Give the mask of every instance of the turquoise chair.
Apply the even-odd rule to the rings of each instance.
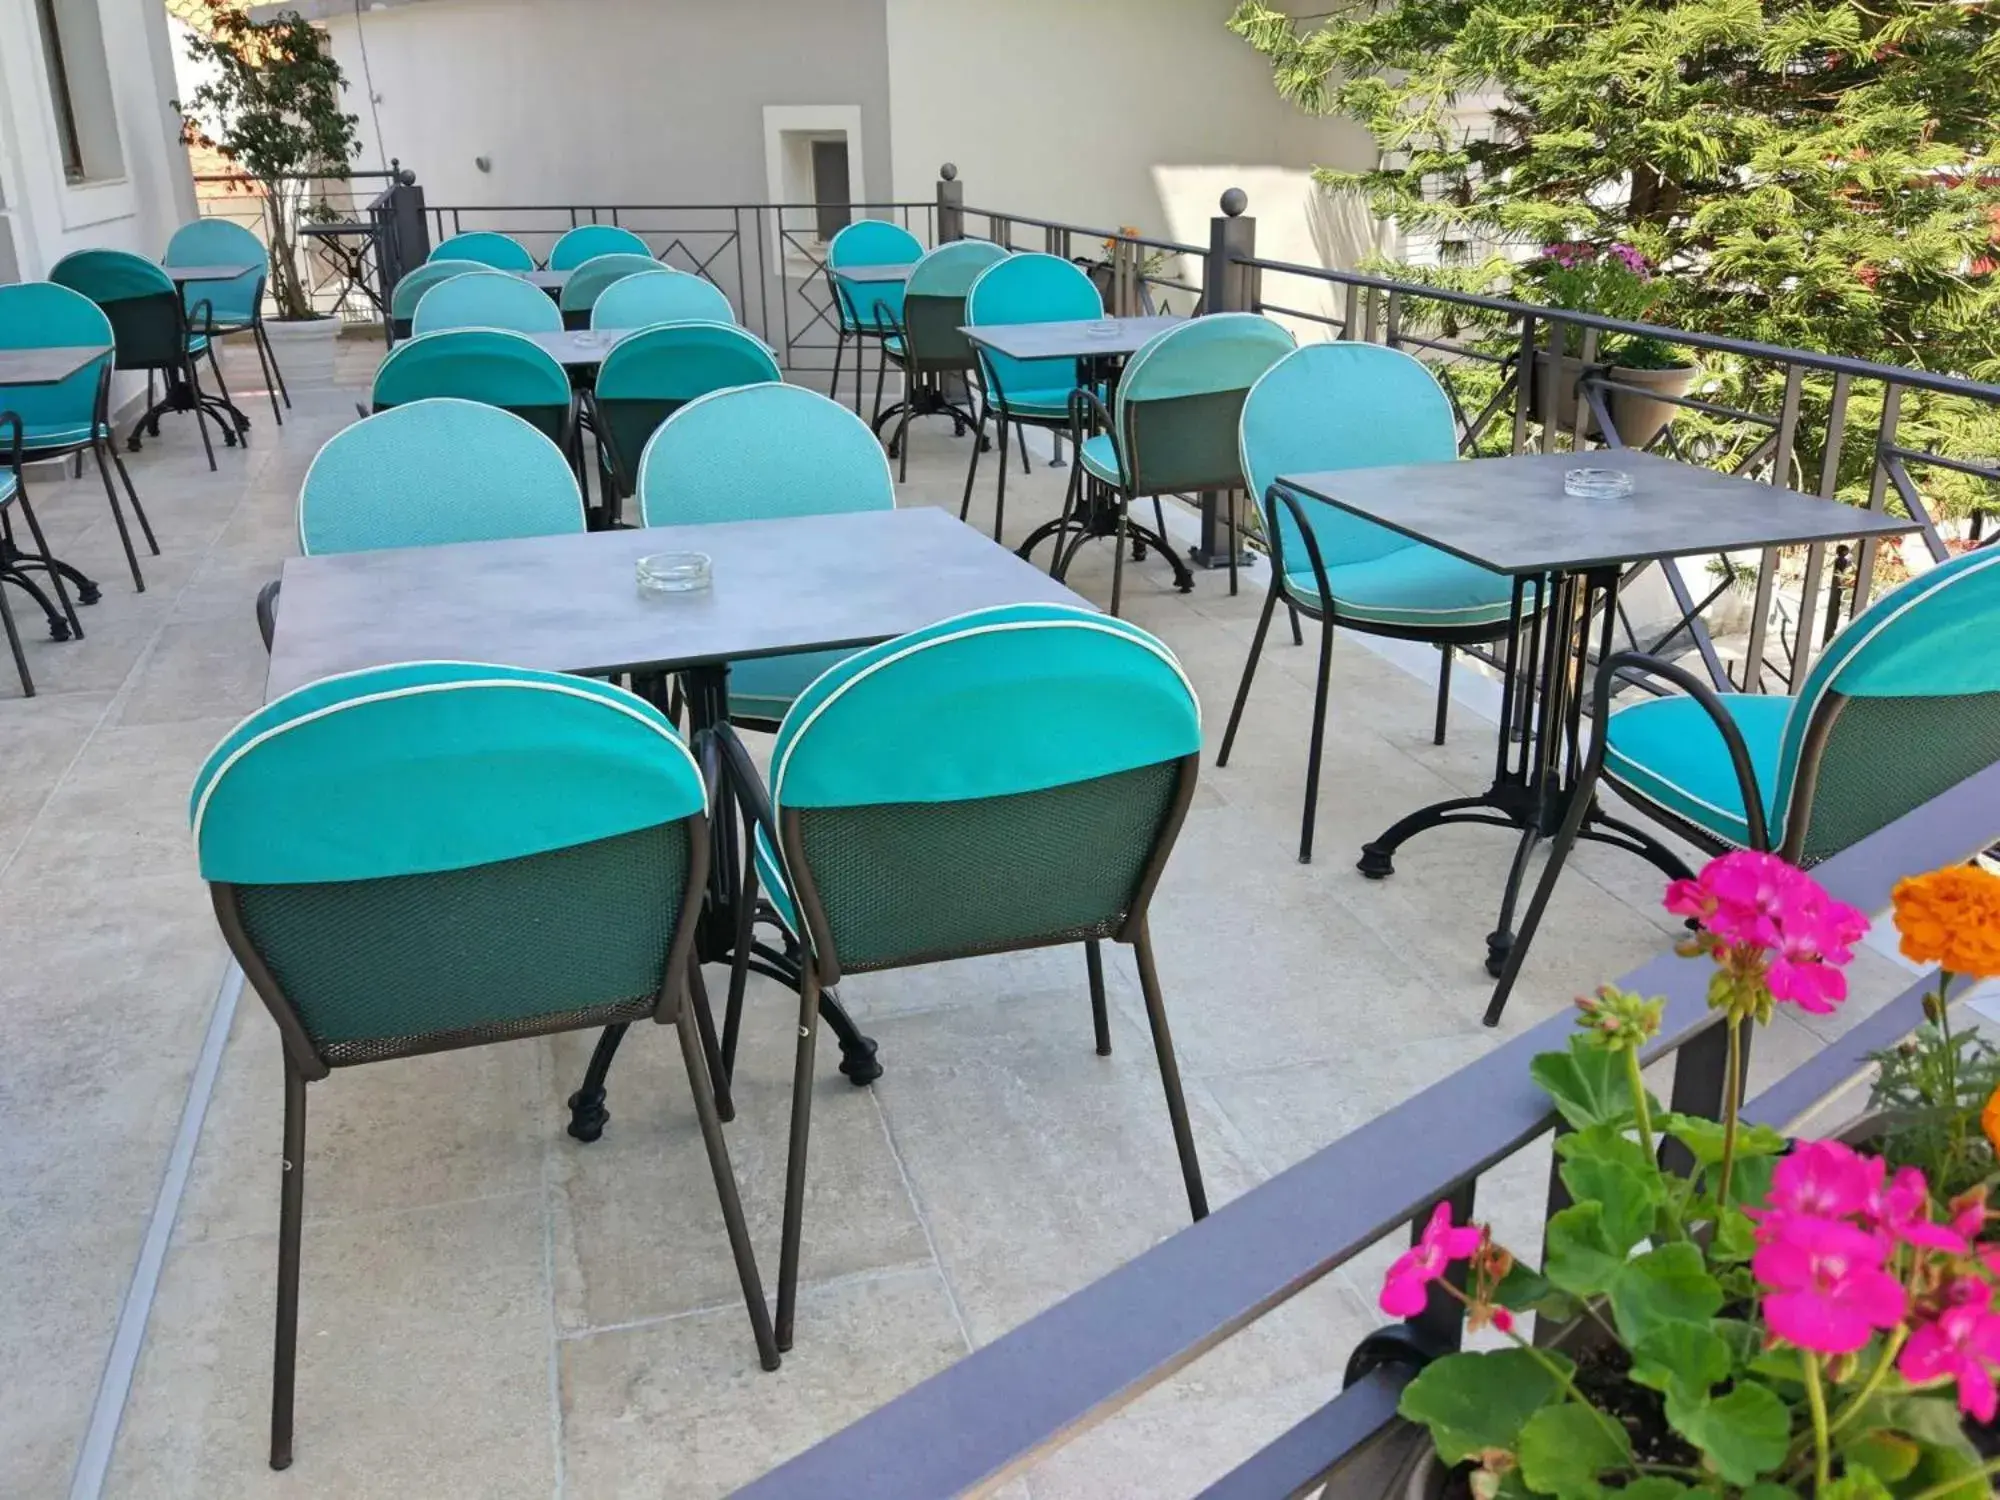
[[[471,327],[508,329],[522,334],[563,331],[563,318],[555,303],[540,289],[517,276],[495,271],[471,271],[445,278],[421,294],[411,321],[412,334]]]
[[[847,224],[828,244],[825,271],[837,319],[836,357],[828,389],[837,399],[845,351],[851,342],[855,345],[854,411],[859,416],[862,402],[862,368],[866,341],[874,341],[879,349],[875,407],[878,417],[887,356],[882,341],[891,336],[902,311],[903,286],[895,282],[855,282],[840,275],[843,269],[865,266],[913,264],[923,255],[923,245],[909,230],[888,221],[864,219]]]
[[[1458,646],[1503,640],[1510,628],[1513,581],[1275,484],[1281,474],[1454,460],[1458,436],[1450,402],[1430,372],[1413,357],[1383,346],[1330,341],[1301,347],[1269,368],[1244,399],[1240,425],[1241,471],[1261,509],[1272,578],[1216,762],[1226,765],[1274,610],[1281,601],[1296,615],[1320,622],[1321,638],[1299,855],[1302,864],[1311,858],[1334,627],[1434,644],[1442,653],[1434,729],[1435,743],[1445,742],[1452,651]]]
[[[483,231],[458,233],[444,240],[430,251],[426,261],[458,260],[475,262],[497,270],[522,273],[536,269],[534,258],[518,241],[502,233]]]
[[[129,475],[114,446],[108,395],[116,355],[108,352],[57,384],[8,387],[4,394],[5,411],[17,417],[20,462],[42,462],[90,453],[99,472],[136,590],[146,588],[112,474],[114,468],[153,555],[160,551]],[[50,282],[0,284],[0,350],[115,345],[114,327],[106,312],[84,294]],[[61,574],[78,587],[80,601],[87,605],[98,598],[97,586],[72,567],[53,561],[37,536],[40,558],[29,563],[48,572],[61,593]],[[75,634],[82,635],[65,596],[62,609]]]
[[[736,322],[736,314],[725,293],[705,278],[658,265],[654,269],[618,278],[598,296],[590,311],[590,327],[600,330],[621,330],[642,328],[665,322]]]
[[[149,406],[128,435],[128,447],[139,449],[141,427],[159,437],[159,414],[166,410],[193,410],[211,471],[217,467],[206,424],[213,419],[220,425],[226,446],[235,446],[246,427],[233,407],[212,352],[210,306],[204,294],[185,306],[180,291],[159,264],[123,250],[91,249],[68,253],[51,268],[48,279],[89,297],[103,309],[112,326],[116,348],[115,369],[147,373]],[[207,352],[220,394],[220,400],[202,391],[195,361]],[[161,401],[151,402],[155,375],[165,375],[167,391]]]
[[[1839,853],[2000,759],[2000,547],[1989,545],[1939,565],[1874,601],[1828,643],[1795,696],[1714,692],[1705,680],[1670,661],[1633,651],[1615,653],[1598,666],[1592,723],[1602,727],[1486,1013],[1486,1025],[1497,1025],[1566,858],[1578,839],[1600,778],[1638,809],[1710,855],[1741,848],[1775,852],[1794,865],[1809,867]],[[1682,691],[1610,707],[1615,690],[1642,677],[1662,679]],[[1680,861],[1658,846],[1639,850],[1674,877],[1688,876]],[[1967,829],[1969,845],[1992,833],[1983,827]]]
[[[916,415],[947,414],[954,419],[954,435],[961,435],[973,422],[972,414],[950,401],[945,382],[953,377],[967,378],[976,372],[976,356],[962,329],[966,321],[965,302],[972,282],[987,268],[1009,254],[1004,248],[983,240],[963,240],[936,247],[920,258],[903,287],[900,313],[892,312],[886,300],[875,309],[877,316],[890,321],[894,330],[883,344],[887,355],[904,371],[906,386],[896,433],[889,445],[891,456],[899,460],[898,482],[907,479],[907,443],[909,422]]]
[[[575,268],[559,291],[558,302],[565,328],[580,329],[591,327],[591,310],[604,291],[621,279],[637,274],[646,274],[659,269],[660,263],[647,254],[607,253],[595,256]]]
[[[710,856],[704,778],[673,726],[649,703],[612,685],[559,674],[477,664],[411,662],[337,676],[300,688],[250,715],[211,752],[190,794],[190,826],[219,925],[246,978],[275,1020],[284,1056],[285,1087],[270,1466],[284,1470],[292,1461],[307,1086],[341,1068],[647,1018],[674,1026],[762,1366],[780,1363],[716,1106],[716,1056],[693,942]]]
[[[574,270],[590,260],[612,254],[628,254],[653,260],[652,251],[639,235],[621,227],[603,224],[590,224],[576,227],[563,234],[550,250],[546,266],[553,271]]]
[[[403,274],[392,289],[390,303],[390,336],[392,341],[410,338],[416,308],[423,294],[437,284],[454,276],[485,268],[478,262],[435,258]]]
[[[425,333],[396,345],[377,368],[370,398],[375,413],[432,397],[452,397],[494,406],[521,417],[567,452],[573,440],[573,392],[567,372],[554,356],[526,336],[506,330],[478,328]]]
[[[769,519],[895,508],[894,483],[883,451],[864,422],[836,402],[801,387],[770,383],[716,391],[688,402],[661,424],[642,452],[636,484],[644,526],[655,527]],[[761,728],[774,728],[801,690],[847,653],[823,650],[732,663],[729,688],[732,720]]]
[[[162,262],[168,267],[243,264],[254,268],[228,282],[191,283],[183,286],[183,301],[193,322],[199,322],[201,306],[205,303],[210,317],[210,337],[249,332],[260,364],[276,424],[282,425],[279,396],[289,409],[289,395],[263,325],[262,304],[269,273],[269,256],[262,241],[246,226],[227,219],[205,217],[183,225],[171,237]]]
[[[1237,438],[1245,397],[1262,375],[1296,348],[1291,334],[1264,316],[1248,313],[1221,313],[1192,319],[1149,340],[1128,361],[1109,410],[1094,393],[1078,390],[1072,397],[1072,436],[1078,452],[1063,510],[1055,526],[1050,574],[1061,578],[1084,543],[1103,532],[1089,525],[1084,499],[1085,480],[1093,481],[1111,496],[1117,520],[1110,613],[1119,614],[1127,532],[1149,544],[1168,562],[1183,593],[1193,588],[1193,577],[1166,537],[1160,496],[1205,491],[1231,492],[1247,486]],[[1130,504],[1143,496],[1153,498],[1157,529],[1148,536],[1129,520]],[[1236,583],[1234,496],[1230,493],[1228,539],[1232,593]],[[1065,541],[1071,518],[1078,522],[1075,541]],[[1100,429],[1094,437],[1082,437],[1088,426]]]
[[[760,882],[800,949],[802,979],[777,1314],[778,1346],[789,1347],[794,1320],[819,993],[848,974],[1054,944],[1084,943],[1098,1054],[1112,1050],[1099,947],[1105,939],[1132,944],[1191,1212],[1198,1221],[1208,1211],[1149,936],[1146,910],[1194,792],[1201,747],[1199,703],[1184,673],[1164,644],[1135,626],[1064,606],[1020,605],[971,612],[855,654],[814,681],[783,719],[773,753],[769,809],[757,809],[751,894]]]
[[[1019,254],[994,262],[973,281],[965,302],[966,326],[1102,319],[1105,311],[1100,294],[1086,273],[1068,261],[1048,254]],[[1071,359],[1018,360],[974,346],[977,357],[976,382],[981,403],[975,421],[975,436],[983,436],[988,416],[995,418],[999,468],[994,537],[999,542],[1003,525],[1008,424],[1066,433],[1070,425],[1070,399],[1080,382],[1078,362]],[[977,440],[972,447],[961,510],[962,521],[968,515],[981,445]],[[1027,467],[1024,435],[1021,454],[1024,473]]]
[[[771,351],[759,340],[731,322],[674,322],[626,334],[611,350],[600,366],[591,399],[595,428],[606,467],[615,523],[618,501],[637,492],[639,463],[655,430],[677,411],[704,394],[733,387],[780,382],[783,376]]]

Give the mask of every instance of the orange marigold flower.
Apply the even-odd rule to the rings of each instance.
[[[1996,1152],[2000,1155],[2000,1088],[1996,1088],[1983,1107],[1980,1118],[1981,1128]]]
[[[1900,881],[1893,890],[1894,920],[1901,936],[1900,951],[1917,963],[1934,963],[1953,974],[1985,979],[2000,977],[2000,877],[1974,865],[1957,865]]]

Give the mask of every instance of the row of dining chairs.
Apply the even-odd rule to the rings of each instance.
[[[675,1027],[760,1358],[771,1369],[790,1345],[796,1310],[818,995],[846,975],[1052,942],[1085,944],[1096,1050],[1111,1050],[1100,944],[1132,944],[1192,1214],[1207,1212],[1145,915],[1193,792],[1200,747],[1199,704],[1170,650],[1140,628],[1072,607],[1020,606],[967,614],[874,648],[732,664],[731,718],[777,732],[768,794],[745,799],[746,902],[761,893],[801,962],[793,1108],[775,1320],[767,1308],[723,1134],[727,1073],[690,936],[711,851],[707,790],[678,730],[657,705],[608,684],[496,666],[413,662],[303,687],[248,717],[208,758],[190,800],[196,846],[224,933],[281,1031],[287,1076],[271,1463],[290,1464],[307,1085],[343,1066],[648,1017]],[[299,491],[300,547],[309,554],[569,533],[584,528],[582,496],[561,448],[519,416],[479,402],[427,397],[358,421],[325,444]],[[894,507],[894,480],[874,434],[842,406],[803,388],[770,382],[709,392],[674,411],[647,440],[636,474],[643,520],[667,526]],[[884,723],[904,726],[888,762],[877,753]],[[991,711],[965,717],[965,683]],[[1013,872],[995,899],[994,860]]]
[[[511,235],[494,231],[459,232],[444,239],[430,251],[427,259],[469,261],[516,273],[542,269],[571,272],[593,258],[614,254],[628,254],[653,259],[652,251],[643,238],[622,226],[603,224],[579,225],[560,235],[551,248],[545,265],[539,265],[530,251]]]

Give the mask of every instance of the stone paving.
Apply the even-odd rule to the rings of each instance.
[[[842,987],[888,1069],[871,1090],[849,1086],[822,1047],[797,1347],[775,1375],[758,1370],[672,1038],[635,1030],[614,1074],[607,1136],[583,1147],[561,1129],[589,1038],[532,1041],[343,1072],[311,1089],[296,1465],[281,1475],[265,1467],[282,1081],[277,1033],[252,995],[236,1004],[192,1159],[125,1400],[99,1392],[201,1053],[229,968],[186,838],[185,793],[207,749],[261,699],[264,664],[251,601],[295,544],[295,491],[317,445],[352,416],[378,348],[343,347],[339,386],[301,391],[281,433],[240,359],[232,383],[257,425],[211,476],[186,418],[128,460],[164,549],[134,595],[95,476],[30,475],[53,545],[103,584],[83,642],[52,644],[25,620],[40,696],[23,702],[0,672],[0,902],[11,938],[0,988],[0,1496],[67,1494],[95,1407],[110,1448],[103,1493],[118,1496],[700,1496],[723,1494],[1182,1227],[1185,1205],[1129,952],[1108,951],[1114,1056],[1094,1055],[1081,957],[1048,950],[854,979]],[[1153,910],[1159,960],[1212,1201],[1222,1204],[1669,942],[1650,868],[1587,845],[1563,885],[1503,1029],[1482,1030],[1483,950],[1512,840],[1478,829],[1435,833],[1407,848],[1393,881],[1363,881],[1353,851],[1401,810],[1481,785],[1494,744],[1469,672],[1447,746],[1430,744],[1432,683],[1349,638],[1338,643],[1315,865],[1294,861],[1313,655],[1278,636],[1263,663],[1231,766],[1207,770]],[[1335,1392],[1348,1349],[1369,1327],[1381,1246],[1035,1470],[1013,1492],[1045,1499],[1189,1494]],[[752,989],[729,1139],[767,1286],[775,1282],[794,1002],[764,984]],[[1204,700],[1210,748],[1218,741],[1260,600],[1255,579],[1233,598],[1219,573],[1181,597],[1152,561],[1125,570],[1126,611],[1176,650]],[[957,506],[966,447],[934,421],[918,425],[903,502]],[[1066,469],[1009,476],[1009,536],[1054,513]],[[1497,1178],[1484,1201],[1529,1224],[1547,1164],[1530,1154]],[[1814,1034],[1786,1015],[1758,1058],[1766,1071],[1809,1051]],[[1108,598],[1109,551],[1091,547],[1071,579],[1091,599]]]

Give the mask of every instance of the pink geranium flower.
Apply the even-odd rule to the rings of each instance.
[[[1774,1238],[1785,1220],[1797,1217],[1824,1220],[1841,1220],[1867,1212],[1879,1193],[1883,1169],[1880,1159],[1864,1157],[1838,1141],[1813,1140],[1803,1142],[1776,1163],[1767,1206],[1747,1211],[1760,1222],[1760,1240]]]
[[[1990,1292],[1986,1301],[1968,1301],[1946,1307],[1936,1319],[1915,1328],[1897,1361],[1898,1372],[1914,1385],[1941,1380],[1955,1381],[1961,1410],[1982,1422],[1991,1422],[2000,1408],[2000,1393],[1996,1393],[1994,1374],[2000,1367],[2000,1316],[1989,1309]]]
[[[1930,1192],[1921,1169],[1906,1166],[1877,1188],[1868,1207],[1868,1219],[1894,1241],[1955,1255],[1969,1254],[1969,1240],[1954,1227],[1936,1223],[1930,1220]]]
[[[1854,945],[1867,932],[1867,918],[1854,908],[1833,900],[1811,877],[1774,855],[1742,850],[1715,858],[1694,879],[1672,881],[1663,900],[1668,912],[1694,919],[1719,948],[1717,962],[1761,961],[1764,981],[1774,999],[1789,1002],[1813,1013],[1830,1013],[1847,995],[1841,967],[1852,959]]]
[[[1429,1283],[1442,1277],[1451,1263],[1469,1258],[1480,1247],[1481,1231],[1475,1227],[1453,1228],[1449,1204],[1437,1204],[1417,1244],[1397,1258],[1386,1274],[1378,1303],[1384,1312],[1400,1318],[1414,1317],[1425,1309]]]
[[[1875,1329],[1893,1328],[1905,1315],[1906,1300],[1903,1286],[1883,1268],[1887,1250],[1879,1238],[1849,1224],[1808,1216],[1782,1215],[1766,1221],[1774,1232],[1752,1259],[1752,1273],[1767,1290],[1763,1303],[1764,1321],[1775,1336],[1808,1352],[1827,1355],[1853,1353],[1865,1346]]]

